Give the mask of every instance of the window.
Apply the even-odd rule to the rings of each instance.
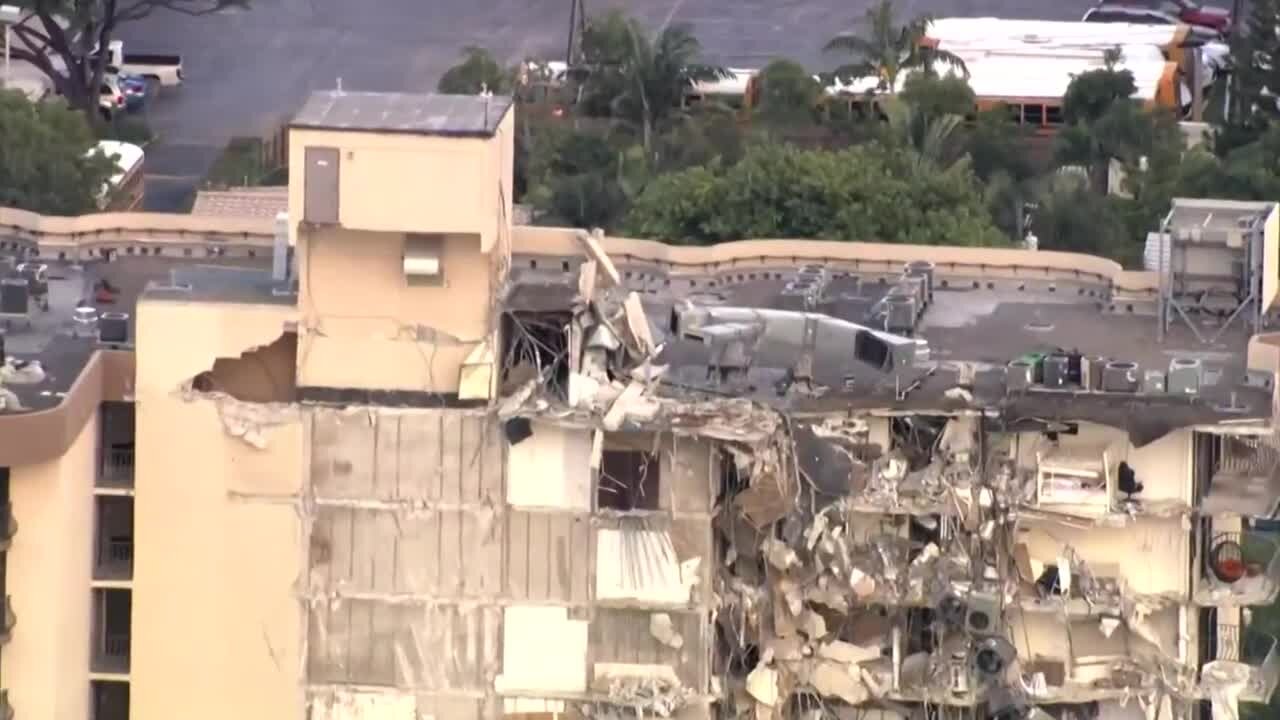
[[[1049,125],[1060,125],[1064,123],[1062,107],[1057,105],[1045,105],[1045,122]]]
[[[1039,104],[1028,104],[1023,106],[1023,122],[1029,125],[1039,126],[1043,124],[1044,118],[1044,106]]]
[[[604,450],[597,487],[597,508],[626,511],[635,510],[657,510],[660,490],[660,461],[655,454],[638,450]]]

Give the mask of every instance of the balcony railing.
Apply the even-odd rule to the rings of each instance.
[[[13,630],[17,622],[17,617],[13,610],[11,596],[6,595],[4,598],[3,607],[0,607],[0,646],[6,644],[11,638]]]
[[[134,545],[131,537],[115,537],[113,538],[100,538],[95,569],[95,579],[102,580],[126,580],[132,578]]]
[[[99,486],[106,487],[128,489],[134,486],[134,448],[132,444],[125,444],[108,446],[103,453],[102,466],[99,481]]]
[[[130,661],[130,636],[126,633],[109,633],[102,636],[101,644],[94,655],[92,666],[93,671],[101,673],[124,674],[129,671]]]
[[[1270,604],[1275,598],[1280,587],[1280,547],[1275,540],[1262,534],[1249,532],[1220,532],[1213,535],[1204,558],[1204,571],[1195,597],[1199,605],[1214,605],[1225,604],[1245,606]]]
[[[0,553],[8,550],[17,531],[18,525],[10,503],[0,503]],[[1,716],[0,720],[4,720]]]
[[[1217,629],[1217,646],[1216,659],[1239,662],[1240,658],[1241,629],[1239,625],[1225,624],[1218,624]]]

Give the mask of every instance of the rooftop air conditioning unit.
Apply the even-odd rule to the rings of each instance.
[[[0,314],[11,315],[27,315],[30,308],[30,294],[27,280],[23,278],[6,278],[0,281]]]
[[[1150,369],[1145,371],[1143,375],[1142,392],[1146,394],[1161,394],[1165,392],[1166,382],[1166,376],[1163,371]]]
[[[1199,394],[1202,372],[1202,361],[1198,358],[1174,358],[1169,365],[1167,387],[1169,394],[1187,396],[1194,396]]]
[[[914,261],[907,264],[904,269],[904,273],[909,276],[924,277],[926,290],[926,304],[932,302],[934,293],[934,284],[935,264],[930,261]]]
[[[999,597],[993,594],[975,592],[970,594],[966,599],[965,629],[972,635],[982,637],[992,636],[1000,634],[1001,603]]]
[[[1124,361],[1109,361],[1103,369],[1102,384],[1102,389],[1107,392],[1128,393],[1136,393],[1141,385],[1140,369],[1137,363]]]
[[[1006,388],[1008,392],[1016,392],[1029,389],[1033,385],[1035,370],[1033,363],[1026,360],[1016,360],[1009,363],[1006,369]]]
[[[98,337],[100,342],[111,344],[121,344],[129,342],[129,314],[113,312],[102,313],[98,320]]]
[[[1067,387],[1070,381],[1070,356],[1064,353],[1052,353],[1043,359],[1043,384],[1046,388],[1059,389]]]

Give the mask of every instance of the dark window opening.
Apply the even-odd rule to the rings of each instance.
[[[125,682],[95,680],[92,684],[93,688],[93,701],[92,716],[93,720],[129,720],[130,692],[129,683]]]
[[[1023,105],[1023,122],[1030,125],[1041,125],[1044,120],[1044,106],[1037,104]]]
[[[1060,125],[1064,123],[1063,111],[1061,106],[1047,105],[1045,108],[1045,122],[1049,125]]]
[[[597,487],[598,508],[623,511],[640,510],[657,510],[660,490],[660,462],[656,454],[635,450],[604,450]]]

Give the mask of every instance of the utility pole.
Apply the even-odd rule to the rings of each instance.
[[[582,37],[585,32],[586,24],[586,14],[583,0],[570,0],[571,8],[569,19],[568,37],[565,63],[572,68],[580,58],[582,51]]]

